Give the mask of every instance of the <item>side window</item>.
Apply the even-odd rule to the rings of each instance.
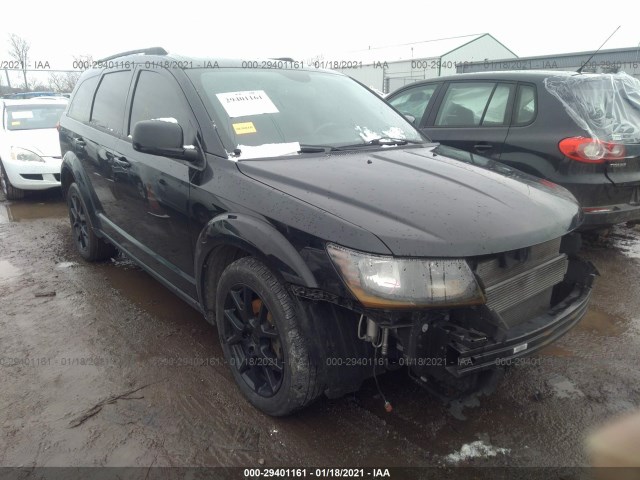
[[[79,87],[78,87],[68,111],[68,116],[76,120],[83,122],[87,122],[89,121],[93,97],[98,81],[100,77],[97,75],[86,79]]]
[[[528,85],[520,85],[518,88],[518,92],[516,100],[516,107],[514,120],[514,124],[521,125],[530,123],[535,117],[537,109],[535,87]]]
[[[475,82],[471,83],[452,83],[449,87],[436,117],[435,126],[449,126],[468,127],[480,125],[485,108],[495,87],[495,83],[484,83]]]
[[[183,94],[177,87],[174,81],[159,73],[147,71],[141,71],[136,85],[128,128],[130,136],[136,123],[143,120],[162,119],[175,119],[183,130],[185,144],[193,144],[195,137],[195,130],[190,122],[191,115],[189,106]]]
[[[438,85],[439,84],[430,84],[409,89],[397,97],[394,98],[388,102],[402,113],[412,115],[416,120],[416,124],[420,123],[420,121],[430,100]]]
[[[93,108],[91,116],[91,122],[97,126],[104,128],[117,135],[121,134],[125,103],[129,87],[131,74],[129,71],[118,71],[120,72],[108,73],[103,76],[95,96]]]
[[[498,84],[494,91],[481,123],[484,126],[499,126],[508,124],[508,119],[506,119],[507,113],[507,107],[512,87],[506,84]]]

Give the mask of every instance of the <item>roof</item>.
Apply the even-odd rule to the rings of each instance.
[[[0,99],[6,106],[25,105],[46,105],[57,104],[57,103],[66,105],[68,103],[69,99],[65,97],[41,96],[28,99]]]
[[[481,38],[487,36],[491,38],[502,45],[501,43],[488,33],[482,33],[435,39],[417,42],[395,45],[371,48],[367,50],[356,51],[349,54],[343,55],[349,60],[356,59],[365,63],[405,61],[415,59],[439,58]],[[505,49],[511,51],[506,46]]]

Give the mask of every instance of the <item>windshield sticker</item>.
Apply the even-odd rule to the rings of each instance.
[[[278,113],[279,111],[268,96],[263,90],[257,90],[253,91],[249,91],[231,92],[215,94],[228,114],[231,118],[269,113]]]
[[[21,122],[19,121],[12,121],[11,124],[13,126],[17,126],[21,125]]]
[[[274,157],[292,155],[297,155],[300,150],[300,146],[299,142],[289,142],[291,143],[266,144],[255,146],[238,145],[238,148],[241,152],[239,156],[240,160],[259,158]]]
[[[33,112],[31,111],[15,111],[11,113],[13,119],[32,119],[33,117]]]
[[[251,133],[255,133],[257,132],[253,123],[254,122],[245,122],[241,123],[236,123],[232,124],[234,130],[237,136],[238,135],[247,134]]]

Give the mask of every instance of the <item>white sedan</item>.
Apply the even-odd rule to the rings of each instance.
[[[60,186],[61,153],[57,128],[57,124],[69,100],[63,97],[37,97],[31,99],[21,100],[0,99],[0,109],[2,122],[0,130],[0,185],[6,198],[12,200],[23,198],[25,190],[43,190]]]

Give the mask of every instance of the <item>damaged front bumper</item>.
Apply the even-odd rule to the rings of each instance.
[[[591,286],[576,286],[566,300],[555,306],[547,313],[524,322],[508,330],[505,337],[499,340],[486,338],[485,342],[480,342],[476,333],[467,338],[464,331],[457,328],[446,332],[446,370],[456,377],[467,375],[498,366],[510,364],[513,359],[531,354],[552,343],[565,334],[582,319],[586,312],[591,294]]]
[[[485,307],[457,317],[451,312],[435,321],[414,326],[408,340],[409,349],[404,354],[413,374],[424,382],[426,378],[451,379],[462,379],[484,371],[512,364],[514,359],[531,355],[560,338],[579,322],[586,313],[591,295],[593,279],[599,273],[591,263],[573,258],[564,281],[556,286],[550,308],[545,312],[511,326],[502,321],[499,315]]]

